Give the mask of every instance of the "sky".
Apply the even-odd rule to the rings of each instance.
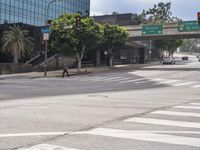
[[[198,10],[200,13],[200,0],[154,0],[91,0],[91,16],[95,16],[108,14],[112,14],[112,12],[127,13],[136,13],[140,14],[144,8],[144,10],[147,10],[154,7],[153,6],[154,4],[158,4],[160,2],[165,2],[163,3],[171,2],[172,6],[171,7],[172,16],[177,17],[185,21],[192,20],[197,20],[197,14]]]

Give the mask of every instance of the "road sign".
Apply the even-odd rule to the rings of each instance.
[[[43,33],[43,39],[44,41],[48,41],[49,39],[49,33]]]
[[[162,34],[163,33],[163,29],[162,25],[143,25],[142,28],[142,35],[149,35]]]
[[[197,21],[181,21],[183,22],[178,22],[178,31],[181,32],[185,32],[196,31],[200,31],[200,24],[199,26]]]
[[[68,25],[64,26],[64,28],[65,30],[70,29],[74,28],[73,27],[72,25]]]
[[[41,28],[41,33],[49,33],[53,31],[47,27],[43,27],[45,28]]]

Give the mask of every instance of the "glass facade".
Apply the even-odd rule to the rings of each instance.
[[[52,0],[4,0],[0,0],[0,24],[7,23],[18,23],[20,22],[26,24],[38,26],[42,26],[45,24],[47,7],[48,5]],[[86,15],[89,14],[90,10],[90,0],[53,0],[54,2],[50,5],[48,12],[48,20],[50,20],[56,18],[60,15],[64,13],[71,13],[82,12],[82,15]]]

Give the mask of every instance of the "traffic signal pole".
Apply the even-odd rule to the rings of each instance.
[[[200,12],[198,12],[197,15],[197,19],[199,26],[200,24]]]

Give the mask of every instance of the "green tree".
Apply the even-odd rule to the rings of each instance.
[[[156,41],[157,43],[157,48],[160,48],[162,50],[167,50],[169,54],[169,57],[173,57],[174,52],[178,49],[176,48],[183,46],[181,45],[185,45],[185,44],[184,40],[180,39],[178,40],[168,40]]]
[[[143,24],[159,24],[168,23],[177,22],[181,20],[181,19],[172,16],[171,7],[171,2],[166,3],[160,2],[152,8],[146,11],[144,9],[143,12],[139,15],[138,16],[139,21]],[[173,53],[177,50],[175,49],[185,43],[184,42],[184,41],[180,39],[176,40],[176,39],[173,40],[169,39],[165,39],[167,40],[163,40],[155,41],[157,49],[158,48],[160,48],[160,50],[166,50],[168,51],[170,56],[173,56]]]
[[[76,27],[76,20],[75,18],[80,15],[78,14],[63,14],[57,19],[53,20],[52,24],[52,28],[53,32],[51,36],[52,45],[51,43],[52,48],[58,50],[56,51],[62,53],[66,54],[70,54],[74,53],[76,57],[78,65],[78,72],[82,71],[81,70],[81,63],[84,56],[85,52],[91,49],[96,46],[100,38],[100,25],[94,22],[95,21],[91,18],[82,18],[81,21],[81,27],[79,28]],[[68,26],[71,26],[71,29],[67,29]]]
[[[149,10],[146,11],[146,15],[148,16],[148,20],[152,23],[156,23],[158,24],[170,22],[173,20],[172,17],[172,12],[170,11],[171,7],[171,2],[165,3],[161,2],[156,5],[154,5],[154,7],[149,9]]]
[[[113,51],[119,49],[123,46],[124,46],[128,38],[128,32],[123,28],[116,25],[112,25],[106,24],[104,26],[103,41],[102,41],[105,48],[107,49],[109,57],[109,64],[111,68],[113,65]]]
[[[1,49],[4,51],[9,51],[13,57],[14,58],[13,61],[14,63],[18,63],[18,60],[23,56],[31,52],[33,48],[33,38],[29,36],[29,32],[25,30],[23,30],[19,27],[17,26],[13,26],[15,27],[9,27],[9,29],[8,31],[4,31],[2,39],[2,45],[3,45]]]

